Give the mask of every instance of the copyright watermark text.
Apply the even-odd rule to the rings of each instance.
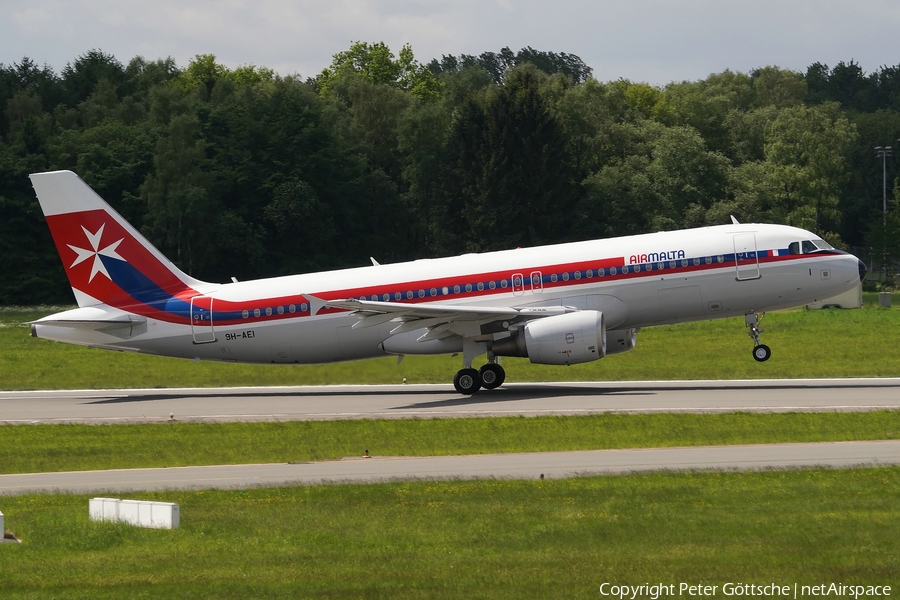
[[[809,585],[795,583],[789,584],[768,583],[763,585],[729,582],[722,584],[658,583],[647,583],[640,585],[628,585],[605,582],[600,587],[600,594],[605,597],[633,600],[646,598],[650,600],[673,597],[702,597],[715,596],[738,597],[771,597],[788,598],[845,597],[857,600],[861,598],[890,597],[892,592],[891,586],[879,585],[856,585],[840,583],[825,583]]]

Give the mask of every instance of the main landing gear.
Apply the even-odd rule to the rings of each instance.
[[[480,370],[476,370],[469,365],[462,369],[456,374],[453,381],[455,389],[461,394],[466,395],[471,395],[476,393],[480,388],[489,389],[494,389],[502,385],[505,380],[505,370],[496,362],[492,353],[488,353],[488,358],[489,362],[481,367]]]
[[[766,345],[760,343],[760,335],[764,331],[758,326],[765,313],[750,313],[745,316],[745,325],[750,328],[750,336],[754,342],[754,347],[752,353],[754,359],[758,362],[766,362],[771,356],[771,349]]]

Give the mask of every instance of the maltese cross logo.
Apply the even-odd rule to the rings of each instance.
[[[89,242],[91,249],[79,248],[69,244],[66,245],[77,254],[75,261],[71,264],[70,269],[87,260],[93,257],[93,262],[89,280],[90,284],[97,273],[101,273],[111,280],[110,276],[100,257],[105,256],[124,261],[125,259],[120,256],[116,250],[124,238],[121,239],[101,249],[100,244],[105,224],[98,229],[96,233],[90,233],[83,225],[82,228]]]

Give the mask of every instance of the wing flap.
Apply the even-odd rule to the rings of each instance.
[[[470,338],[480,335],[480,325],[503,321],[505,327],[518,322],[572,312],[577,309],[561,306],[535,307],[501,307],[448,304],[411,304],[400,302],[388,302],[351,299],[323,300],[307,294],[312,306],[344,309],[352,312],[359,320],[352,328],[367,328],[390,322],[403,321],[389,332],[391,336],[423,329],[429,330],[417,340],[428,341],[454,335]]]
[[[396,316],[402,316],[410,318],[431,318],[439,316],[451,316],[472,315],[476,319],[481,318],[482,315],[500,318],[504,316],[514,317],[521,314],[521,310],[509,307],[479,307],[455,305],[427,304],[410,304],[398,302],[365,301],[352,299],[344,300],[322,301],[323,305],[332,308],[340,308],[364,314],[381,314],[392,313]],[[312,297],[306,294],[307,299]]]

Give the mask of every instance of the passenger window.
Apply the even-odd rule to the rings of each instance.
[[[800,254],[800,246],[799,242],[793,242],[788,245],[789,254]]]

